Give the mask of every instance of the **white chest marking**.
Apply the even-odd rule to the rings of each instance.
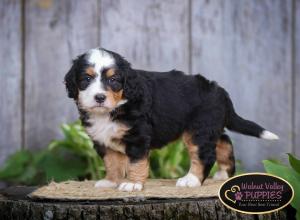
[[[98,115],[92,115],[89,120],[91,124],[91,126],[86,128],[87,133],[88,133],[93,140],[105,145],[105,146],[110,148],[113,150],[118,151],[122,153],[125,153],[125,148],[124,144],[121,143],[121,139],[126,132],[129,128],[122,124],[117,122],[112,121],[109,115],[107,114],[100,114]]]

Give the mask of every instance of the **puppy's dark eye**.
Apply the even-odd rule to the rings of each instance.
[[[112,76],[111,78],[107,79],[107,83],[113,91],[118,91],[120,90],[122,86],[120,77],[117,75]]]
[[[111,83],[112,83],[116,81],[116,79],[115,78],[111,78],[108,80],[110,84]]]
[[[85,75],[84,80],[88,81],[88,82],[92,80],[92,77],[88,75]]]

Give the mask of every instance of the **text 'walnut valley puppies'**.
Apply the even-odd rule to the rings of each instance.
[[[271,140],[278,139],[277,135],[270,132],[253,122],[244,119],[237,115],[227,92],[216,84],[200,75],[188,75],[176,70],[168,72],[154,72],[132,69],[129,63],[122,57],[114,52],[99,48],[90,50],[73,61],[73,65],[65,77],[66,86],[69,97],[74,99],[79,110],[81,120],[87,132],[94,142],[95,148],[104,161],[106,170],[106,177],[96,183],[95,187],[116,187],[120,190],[125,191],[142,190],[144,182],[147,178],[149,166],[148,157],[150,149],[160,148],[177,139],[182,138],[188,150],[191,161],[190,169],[187,175],[178,179],[176,186],[183,187],[191,187],[200,186],[207,176],[213,164],[216,160],[220,168],[213,178],[218,179],[225,179],[234,174],[235,170],[233,150],[231,140],[224,132],[224,128],[244,134]]]

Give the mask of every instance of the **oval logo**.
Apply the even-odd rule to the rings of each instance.
[[[291,185],[285,180],[279,177],[270,174],[262,173],[248,173],[232,177],[222,184],[219,191],[219,197],[222,203],[229,208],[239,212],[250,214],[260,214],[267,213],[279,210],[283,208],[289,204],[292,200],[294,196],[294,191]]]

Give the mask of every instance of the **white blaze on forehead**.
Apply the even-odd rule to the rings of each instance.
[[[96,76],[90,84],[85,90],[79,92],[79,102],[81,106],[85,108],[89,108],[93,107],[97,104],[94,97],[97,94],[106,92],[104,88],[104,86],[101,81],[101,72],[104,68],[108,68],[112,67],[115,63],[114,58],[107,52],[103,50],[99,49],[92,49],[87,52],[86,59],[90,65],[92,65],[96,74]]]
[[[103,68],[107,68],[112,66],[116,63],[115,62],[112,56],[107,52],[103,50],[99,49],[92,49],[87,52],[87,59],[89,63],[93,65],[96,73],[100,74],[100,72]]]

